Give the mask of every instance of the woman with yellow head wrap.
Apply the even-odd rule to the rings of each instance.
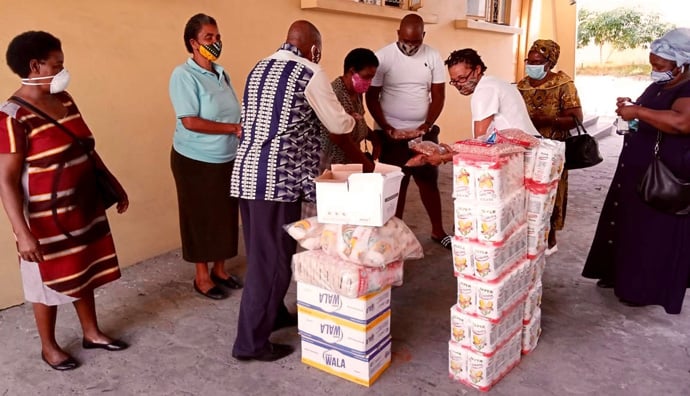
[[[556,64],[560,55],[560,47],[555,41],[539,39],[535,41],[528,52],[528,56],[525,60],[525,71],[527,76],[518,82],[517,86],[525,101],[531,119],[541,135],[550,139],[563,140],[569,135],[569,130],[575,127],[575,118],[582,120],[583,116],[577,90],[571,77],[561,71],[556,72],[552,71]],[[547,255],[556,251],[556,230],[563,230],[566,213],[568,173],[564,169],[559,183],[556,200],[551,220],[551,225],[549,234]]]

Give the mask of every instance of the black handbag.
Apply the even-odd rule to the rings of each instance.
[[[72,138],[83,150],[91,162],[94,170],[96,186],[102,199],[103,204],[106,209],[121,201],[125,196],[113,174],[107,169],[94,150],[92,144],[87,144],[84,140],[79,138],[69,129],[47,114],[21,98],[13,95],[10,99],[16,102],[42,118],[46,119],[54,124],[61,130]],[[51,194],[52,201],[55,202],[57,198],[57,182],[58,178],[56,176]],[[57,215],[55,206],[53,205],[53,213],[55,217]],[[64,163],[58,167],[60,172],[64,166]]]
[[[662,132],[658,131],[656,143],[654,149],[654,156],[638,185],[637,190],[642,200],[652,207],[660,211],[676,215],[685,215],[690,214],[690,183],[680,179],[674,175],[672,171],[664,164],[659,155],[659,149],[662,138]]]
[[[587,133],[582,123],[577,117],[573,116],[578,134],[565,138],[565,163],[564,167],[569,170],[587,168],[601,163],[603,159],[599,151],[598,144],[594,138]]]

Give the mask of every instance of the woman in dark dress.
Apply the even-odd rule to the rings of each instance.
[[[679,314],[690,276],[690,216],[677,216],[656,210],[642,201],[635,188],[651,162],[658,131],[663,134],[659,154],[666,166],[679,178],[690,181],[690,29],[678,27],[651,44],[649,57],[654,81],[632,106],[629,98],[618,98],[617,112],[624,120],[639,119],[639,130],[626,135],[616,171],[604,204],[595,235],[583,272],[584,277],[596,279],[598,287],[613,287],[616,295],[623,303],[633,306],[648,305],[662,305],[668,314]]]

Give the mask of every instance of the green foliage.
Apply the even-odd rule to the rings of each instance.
[[[600,48],[600,62],[602,57],[603,48],[605,44],[609,44],[613,50],[620,50],[640,48],[647,48],[652,41],[675,27],[673,24],[662,21],[659,14],[655,13],[648,14],[630,8],[618,8],[611,10],[598,12],[582,8],[578,13],[578,24],[577,47],[582,48],[592,43]]]

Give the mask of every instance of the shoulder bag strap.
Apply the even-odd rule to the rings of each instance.
[[[17,96],[13,96],[9,99],[16,102],[30,111],[52,123],[56,126],[62,131],[69,136],[83,149],[87,156],[91,159],[92,154],[90,150],[86,146],[82,140],[78,137],[68,128],[35,106],[21,98]]]
[[[85,145],[72,131],[44,112],[28,102],[21,98],[16,96],[13,96],[9,99],[16,102],[35,114],[49,121],[58,127],[62,131],[68,135],[82,148],[89,159],[93,162],[95,161],[90,150]],[[59,179],[65,166],[65,162],[61,161],[55,171],[56,173],[51,190],[51,210],[53,219],[58,229],[69,239],[77,239],[67,230],[66,230],[58,220],[57,207],[56,203],[57,199],[57,192]]]

